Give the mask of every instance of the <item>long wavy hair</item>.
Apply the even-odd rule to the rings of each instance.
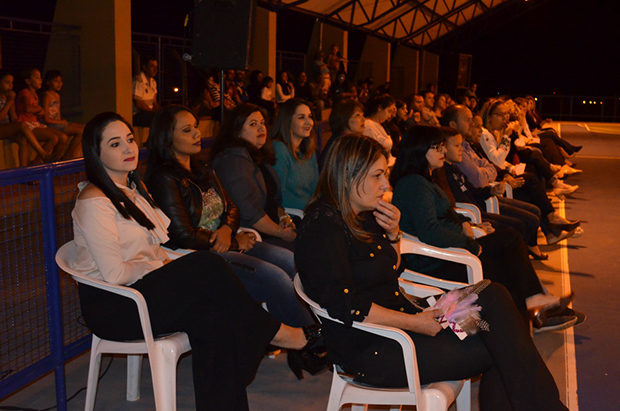
[[[392,186],[395,186],[399,179],[411,174],[417,174],[422,176],[432,182],[432,179],[428,161],[426,155],[431,146],[441,143],[444,139],[441,128],[425,125],[414,125],[407,131],[406,136],[401,143],[398,157],[391,172],[390,179]]]
[[[265,111],[259,106],[249,103],[244,103],[235,107],[226,117],[224,122],[219,131],[214,145],[211,151],[211,158],[215,158],[218,154],[231,147],[242,147],[246,149],[255,163],[260,166],[264,163],[272,165],[275,164],[275,155],[273,149],[271,140],[267,131],[267,140],[259,150],[239,136],[248,117],[255,112],[260,112],[265,120],[267,117]]]
[[[133,135],[133,128],[123,117],[116,113],[112,112],[105,112],[97,115],[86,124],[82,138],[82,143],[85,165],[85,169],[87,178],[90,183],[98,187],[112,202],[115,207],[124,218],[129,219],[133,218],[137,222],[144,227],[152,230],[155,226],[137,206],[117,187],[108,174],[100,158],[102,135],[108,125],[113,122],[118,121],[124,123]],[[137,190],[148,202],[151,206],[157,207],[141,181],[139,175],[136,171],[129,172],[128,183],[135,183]]]
[[[292,139],[292,130],[291,125],[297,108],[304,105],[313,113],[309,105],[304,99],[294,98],[288,100],[279,106],[279,111],[274,123],[271,134],[273,140],[285,143],[289,150],[297,161],[301,162],[309,159],[316,150],[316,141],[314,137],[314,133],[316,122],[314,123],[311,135],[301,141],[298,152],[293,152]]]
[[[327,155],[320,175],[315,193],[308,204],[307,209],[317,202],[324,201],[335,209],[340,211],[342,218],[354,237],[364,242],[371,242],[371,234],[363,230],[361,217],[352,209],[351,200],[353,190],[360,190],[362,184],[373,164],[383,156],[387,161],[389,154],[383,146],[372,138],[358,134],[348,134],[338,138]]]

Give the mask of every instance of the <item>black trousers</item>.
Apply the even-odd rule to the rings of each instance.
[[[526,170],[534,173],[543,178],[547,180],[551,179],[555,173],[551,170],[550,163],[543,155],[542,152],[536,149],[531,149],[527,148],[522,150],[517,151],[517,155],[521,161],[527,164]]]
[[[526,298],[543,292],[543,288],[531,263],[528,255],[526,246],[518,232],[512,228],[500,227],[493,233],[477,239],[482,248],[482,253],[479,257],[483,267],[483,277],[506,286],[515,304],[522,317],[523,323],[529,325],[529,314],[525,302]],[[461,264],[446,261],[437,268],[424,272],[427,274],[452,281],[467,281],[467,268]],[[410,269],[416,270],[415,266]]]
[[[525,227],[525,231],[524,240],[528,246],[533,246],[537,245],[537,240],[538,228],[540,225],[541,214],[540,209],[534,205],[529,203],[510,198],[502,197],[498,197],[500,211],[500,215],[519,220]]]
[[[421,384],[439,381],[469,378],[483,373],[480,388],[480,410],[485,411],[546,411],[567,410],[559,398],[559,393],[553,377],[540,356],[529,334],[529,326],[524,324],[506,289],[497,283],[493,283],[482,291],[477,302],[482,308],[481,315],[490,325],[490,332],[482,331],[461,341],[451,330],[445,329],[433,337],[407,332],[415,343]],[[359,363],[347,365],[347,371],[362,377],[356,379],[378,386],[393,387],[402,387],[406,385],[401,347],[393,341],[376,336],[376,342],[368,351],[359,354]]]
[[[576,151],[577,147],[574,146],[565,139],[559,137],[555,129],[551,128],[544,128],[538,135],[542,142],[544,140],[551,140],[559,147],[563,148],[567,154],[572,155]]]
[[[549,232],[548,227],[548,215],[551,213],[556,212],[551,202],[547,196],[545,186],[535,174],[531,173],[526,173],[520,176],[524,178],[525,184],[521,187],[513,190],[513,194],[514,198],[534,205],[539,208],[541,216],[540,222],[542,231],[546,234]]]
[[[221,257],[205,251],[198,251],[187,256],[182,257],[149,274],[131,286],[142,293],[148,305],[153,332],[155,336],[181,331],[187,333],[192,347],[192,367],[197,410],[248,410],[245,388],[253,380],[266,348],[279,329],[280,323],[274,319],[252,299]],[[136,307],[132,300],[104,291],[81,285],[79,290],[83,316],[93,332],[101,338],[120,341],[143,338]]]

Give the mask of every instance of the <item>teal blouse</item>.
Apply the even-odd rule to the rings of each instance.
[[[284,142],[274,141],[273,145],[276,157],[276,163],[273,167],[281,181],[282,201],[282,206],[290,208],[294,208],[303,210],[315,191],[319,176],[317,159],[315,153],[307,160],[300,162],[296,160]]]
[[[464,248],[477,255],[480,246],[476,241],[466,236],[463,232],[461,220],[452,208],[448,198],[438,185],[429,181],[420,175],[410,174],[399,179],[394,187],[392,203],[401,211],[401,219],[400,226],[403,231],[416,236],[424,243],[443,248],[453,247]],[[428,272],[440,266],[441,262],[430,257],[407,255],[405,258],[407,267],[422,272]]]

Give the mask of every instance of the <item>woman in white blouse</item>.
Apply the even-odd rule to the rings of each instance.
[[[382,124],[392,118],[396,112],[396,107],[394,98],[387,94],[382,94],[373,97],[367,104],[367,112],[363,134],[376,140],[389,152],[391,152],[393,142],[390,136],[386,131]],[[392,166],[395,160],[391,155],[388,161],[388,165]]]
[[[88,181],[79,185],[80,191],[73,212],[75,242],[78,249],[78,258],[72,265],[76,270],[98,279],[131,287],[141,292],[147,301],[154,336],[182,331],[187,333],[192,347],[193,375],[197,410],[221,409],[248,410],[245,388],[252,381],[268,343],[288,348],[303,348],[307,343],[302,329],[289,327],[276,321],[249,296],[221,257],[209,252],[199,251],[172,261],[160,246],[168,240],[167,232],[168,218],[156,206],[135,171],[138,164],[138,148],[130,125],[117,113],[101,113],[91,120],[84,129],[83,148]],[[143,339],[137,311],[131,301],[113,294],[80,284],[80,296],[83,315],[90,329],[101,338],[116,340]]]

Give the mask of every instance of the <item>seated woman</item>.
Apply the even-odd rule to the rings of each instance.
[[[555,154],[557,159],[561,161],[555,164],[566,164],[570,166],[574,165],[568,160],[575,156],[577,152],[581,150],[582,146],[575,146],[566,140],[560,137],[554,128],[543,128],[545,124],[552,121],[551,119],[543,120],[535,109],[536,103],[532,97],[520,97],[515,99],[515,102],[524,113],[528,128],[533,135],[540,140],[543,151],[549,150],[559,152],[562,158],[561,159]]]
[[[294,98],[281,105],[273,127],[271,133],[276,160],[274,168],[281,182],[282,202],[284,207],[303,210],[311,197],[314,193],[318,179],[318,165],[316,157],[316,141],[313,134],[314,122],[311,108],[305,101]]]
[[[276,162],[271,142],[268,137],[265,119],[261,110],[258,106],[248,103],[237,106],[226,119],[220,130],[215,144],[211,152],[214,167],[225,188],[240,211],[242,226],[254,228],[261,233],[264,242],[287,248],[294,252],[294,241],[296,237],[295,225],[282,206],[282,198],[279,178],[271,166]]]
[[[72,267],[77,271],[97,279],[130,287],[142,293],[147,303],[154,336],[186,331],[192,348],[193,376],[197,410],[248,410],[245,388],[253,379],[268,343],[299,350],[305,346],[304,330],[280,324],[248,295],[222,258],[212,253],[199,251],[172,261],[160,246],[169,240],[167,233],[168,219],[156,206],[135,171],[138,164],[138,150],[130,124],[116,113],[101,113],[86,124],[83,136],[83,151],[88,181],[79,185],[80,191],[72,214],[77,257]],[[108,292],[79,284],[82,313],[90,329],[101,338],[119,341],[143,339],[139,317],[133,301]]]
[[[324,321],[324,333],[330,359],[358,381],[382,387],[407,387],[401,347],[393,341],[352,328],[353,321],[374,323],[403,329],[414,340],[421,383],[469,378],[482,373],[479,395],[481,410],[547,411],[568,409],[561,403],[554,380],[535,347],[526,326],[503,286],[493,283],[481,292],[477,303],[482,307],[482,318],[490,324],[490,332],[482,331],[461,341],[451,330],[442,328],[435,319],[442,312],[418,310],[400,291],[398,282],[400,258],[399,209],[381,199],[390,186],[387,179],[387,151],[374,140],[364,136],[349,135],[338,138],[329,154],[319,180],[316,194],[309,205],[304,220],[300,226],[296,262],[307,294],[343,324],[330,321]]]
[[[517,122],[508,123],[510,113],[508,107],[502,99],[491,99],[482,107],[481,115],[484,126],[481,141],[481,145],[489,160],[501,169],[507,169],[511,174],[515,173],[515,168],[511,163],[512,157],[516,153],[520,161],[527,164],[526,170],[536,173],[540,178],[544,178],[552,186],[557,194],[564,195],[570,195],[580,187],[576,185],[574,186],[564,184],[560,178],[563,177],[562,167],[548,162],[539,150],[524,148],[517,150],[518,145],[513,142],[518,139],[522,130],[521,125]]]
[[[363,134],[365,127],[364,106],[360,101],[351,99],[345,99],[334,105],[330,114],[329,121],[330,128],[332,133],[330,138],[324,146],[319,162],[319,168],[322,169],[324,160],[327,156],[333,144],[340,136],[348,134]]]
[[[451,97],[447,94],[441,93],[443,94],[438,94],[435,96],[434,107],[433,105],[433,110],[437,119],[441,122],[441,117],[442,119],[443,115],[444,110],[451,104],[448,104]]]
[[[368,103],[366,109],[366,120],[364,132],[364,135],[371,137],[378,141],[388,150],[392,150],[392,139],[381,124],[393,117],[392,113],[395,111],[395,100],[389,94],[381,94],[373,97]]]
[[[293,83],[289,79],[289,75],[287,71],[282,71],[277,75],[276,90],[276,101],[278,105],[283,103],[295,97],[295,89]]]
[[[563,311],[573,295],[561,298],[546,294],[529,259],[527,248],[521,236],[512,228],[494,230],[486,226],[481,227],[489,234],[475,240],[470,222],[456,214],[444,192],[433,180],[432,173],[444,165],[445,147],[441,130],[435,127],[419,125],[410,129],[401,146],[400,154],[392,171],[390,179],[394,188],[393,204],[402,211],[401,226],[405,232],[417,236],[425,243],[442,248],[453,247],[464,248],[480,258],[484,271],[484,277],[500,283],[509,290],[517,307],[527,321],[531,318],[536,332],[540,332],[567,328],[575,324],[577,317],[572,313],[556,317],[557,310]],[[461,264],[438,260],[426,256],[405,255],[406,266],[411,269],[441,278],[457,281],[466,281],[466,267]]]

